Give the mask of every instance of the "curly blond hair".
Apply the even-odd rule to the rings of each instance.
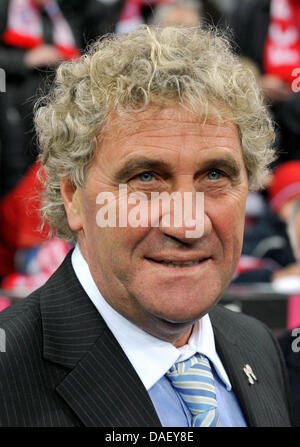
[[[221,119],[230,117],[238,127],[251,190],[261,187],[269,165],[274,158],[274,129],[260,90],[252,72],[245,67],[233,53],[228,39],[221,32],[214,29],[171,27],[161,28],[145,26],[129,34],[107,36],[94,43],[82,57],[77,60],[62,63],[57,70],[56,78],[51,92],[36,104],[35,122],[42,164],[46,174],[43,214],[58,236],[68,241],[76,241],[76,236],[69,227],[60,191],[60,179],[67,176],[77,187],[83,187],[88,169],[93,160],[102,130],[111,115],[122,112],[137,113],[154,104],[163,105],[176,103],[188,108],[203,118],[211,115],[215,118]]]

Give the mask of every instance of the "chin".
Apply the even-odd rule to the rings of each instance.
[[[182,296],[181,300],[170,298],[169,294],[168,299],[163,302],[158,303],[147,306],[143,306],[147,312],[160,319],[170,323],[192,323],[202,317],[212,309],[216,305],[219,300],[219,295],[208,295],[204,297],[198,293],[196,297],[189,296],[187,297]]]

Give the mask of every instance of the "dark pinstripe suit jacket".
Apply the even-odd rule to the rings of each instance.
[[[12,306],[0,313],[0,327],[6,332],[6,352],[0,352],[0,426],[102,426],[109,427],[160,426],[159,421],[148,394],[119,345],[94,306],[83,290],[73,271],[69,254],[63,264],[44,286],[20,303]],[[254,319],[218,307],[210,314],[215,334],[217,349],[227,371],[249,426],[289,426],[285,371],[277,345],[269,331]],[[246,363],[251,365],[258,379],[254,385],[250,385],[242,369]]]

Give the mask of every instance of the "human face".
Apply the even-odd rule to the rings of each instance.
[[[70,227],[79,233],[79,243],[83,254],[89,265],[92,276],[105,300],[122,315],[154,336],[171,342],[178,346],[186,341],[194,321],[204,315],[216,304],[232,278],[241,252],[246,197],[248,190],[248,181],[237,126],[232,123],[222,124],[209,121],[202,125],[195,115],[177,106],[157,110],[150,109],[132,118],[123,116],[108,123],[94,161],[88,172],[84,188],[74,189],[65,179],[61,186]],[[139,191],[148,195],[152,192],[182,192],[204,192],[204,233],[198,237],[189,238],[185,227],[169,226],[148,227],[100,228],[95,221],[99,207],[95,200],[100,192],[111,192],[118,198],[120,184],[127,184],[128,192]],[[199,260],[196,265],[186,266],[182,262]],[[182,263],[176,266],[167,265],[161,261]]]

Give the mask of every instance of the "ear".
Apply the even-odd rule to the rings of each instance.
[[[78,232],[82,229],[83,225],[81,210],[82,209],[81,204],[81,196],[80,189],[74,185],[72,181],[68,178],[62,178],[60,182],[60,188],[63,201],[66,212],[69,225],[72,231]]]

